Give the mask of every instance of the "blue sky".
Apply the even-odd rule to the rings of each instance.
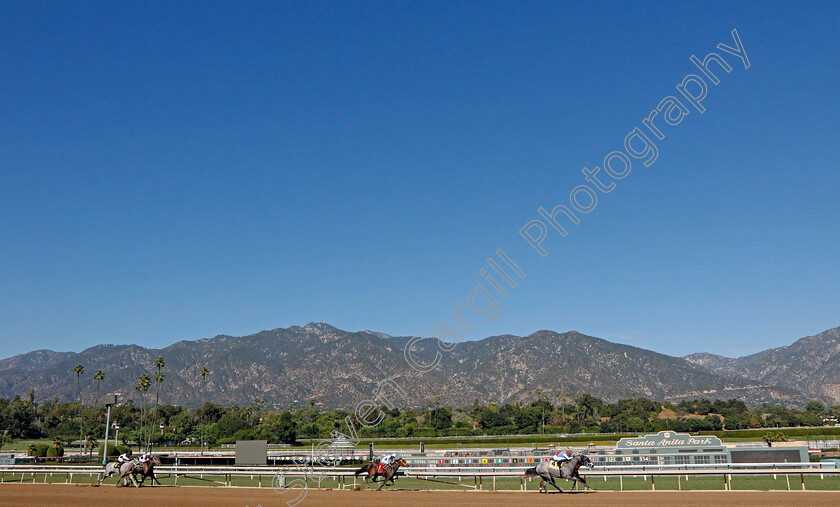
[[[469,340],[505,333],[525,335],[540,329],[571,330],[676,355],[705,351],[731,355],[750,353],[840,325],[840,222],[837,215],[839,62],[838,3],[604,3],[504,2],[378,3],[277,2],[252,5],[205,2],[149,5],[26,2],[6,5],[0,23],[0,207],[1,213],[0,357],[42,348],[77,351],[99,343],[136,343],[152,347],[219,334],[238,335],[321,320],[347,330],[371,329],[398,335],[429,334],[482,280],[477,272],[499,247],[505,250],[528,276],[499,303],[501,313],[491,325],[471,314]],[[650,168],[638,163],[564,239],[551,233],[543,244],[550,254],[542,259],[517,233],[542,208],[568,203],[570,189],[585,182],[580,170],[600,163],[687,74],[698,72],[688,58],[720,52],[734,69],[709,88],[703,115],[693,111],[658,144],[659,158]],[[737,28],[751,65],[716,49],[718,42],[733,46],[731,29]]]

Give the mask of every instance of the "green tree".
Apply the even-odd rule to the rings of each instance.
[[[440,407],[432,410],[427,416],[427,425],[439,430],[449,429],[452,425],[452,413],[450,407]]]
[[[235,433],[243,429],[247,429],[249,426],[244,417],[237,411],[232,411],[225,414],[215,425],[216,433],[215,435],[217,439],[228,438],[233,437]]]
[[[294,444],[296,441],[296,426],[291,414],[287,411],[279,414],[274,411],[270,411],[266,416],[258,431],[257,435],[262,439],[266,439],[271,443],[283,443]]]
[[[826,411],[826,410],[823,404],[817,401],[811,401],[807,403],[806,412],[819,416],[823,415]]]
[[[185,411],[170,419],[170,423],[173,428],[174,432],[179,440],[183,440],[191,435],[194,429],[193,420],[189,412]]]
[[[780,432],[768,432],[763,436],[763,440],[769,445],[767,446],[772,446],[772,442],[783,442],[787,440],[784,434]]]

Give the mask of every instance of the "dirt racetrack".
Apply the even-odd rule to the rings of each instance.
[[[633,505],[656,506],[732,505],[745,506],[840,506],[840,492],[802,491],[763,492],[741,491],[643,492],[604,492],[539,494],[535,492],[472,492],[418,491],[351,491],[310,490],[299,505],[364,506],[393,502],[401,506],[454,506],[465,507],[523,505],[567,505],[580,502],[588,507]],[[173,487],[118,488],[112,485],[98,488],[80,485],[37,485],[3,484],[0,488],[0,506],[48,506],[149,505],[157,507],[227,506],[246,507],[286,505],[284,500],[292,500],[292,491],[282,495],[268,488]]]

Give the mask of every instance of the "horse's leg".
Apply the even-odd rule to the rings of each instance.
[[[553,476],[549,475],[549,484],[550,484],[555,487],[558,491],[558,492],[563,493],[563,491],[556,483]]]
[[[385,478],[384,479],[378,489],[381,490],[383,486],[387,485],[388,481],[391,480],[393,486],[393,476],[391,476],[389,477],[387,473],[383,476]]]
[[[96,485],[100,486],[102,482],[112,474],[113,473],[108,471],[107,466],[104,472],[99,474],[98,479]]]

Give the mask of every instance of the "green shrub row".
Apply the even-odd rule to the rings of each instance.
[[[37,443],[30,446],[27,452],[28,456],[37,457],[60,457],[64,455],[64,448],[59,444],[50,445],[42,443]]]
[[[130,449],[127,447],[122,445],[118,445],[114,446],[113,444],[108,444],[108,457],[115,457],[120,455],[128,451]],[[104,443],[99,445],[98,455],[100,458],[103,456],[104,448]]]

